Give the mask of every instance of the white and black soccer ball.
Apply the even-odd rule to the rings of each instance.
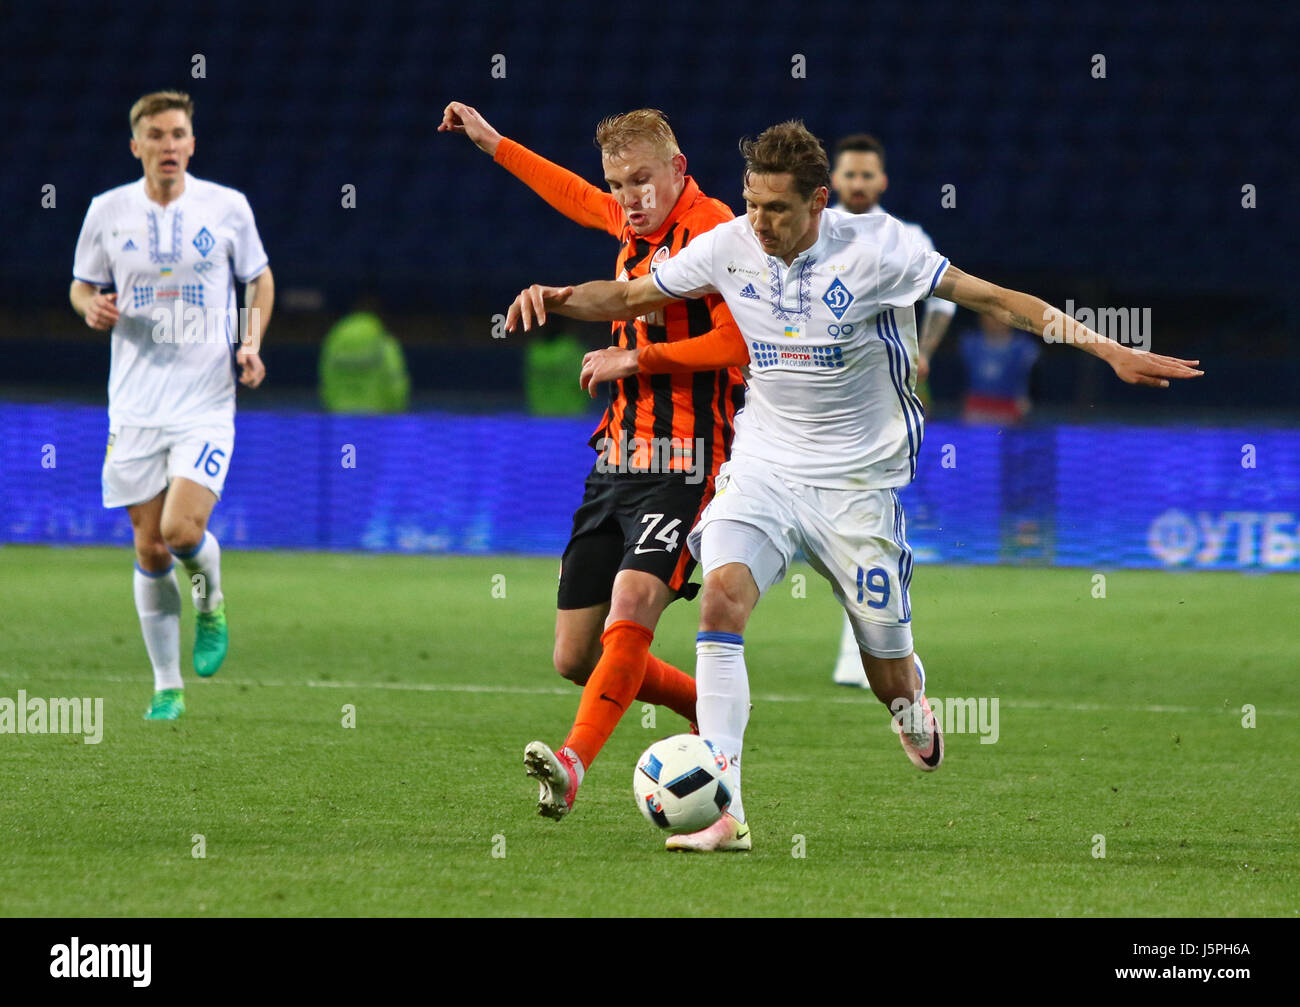
[[[648,821],[660,828],[678,834],[695,832],[713,825],[731,805],[732,785],[727,759],[714,744],[694,734],[682,734],[658,741],[649,747],[638,760],[634,776],[634,792],[638,806]]]

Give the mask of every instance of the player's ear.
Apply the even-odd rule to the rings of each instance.
[[[140,159],[141,156],[139,150],[137,141],[133,135],[129,142],[130,149],[132,154],[136,159]]]
[[[886,173],[882,172],[882,183],[880,191],[882,194],[888,187],[888,177]]]
[[[680,152],[673,156],[670,162],[673,167],[675,177],[680,178],[684,178],[686,171],[687,161],[685,155]]]
[[[815,214],[820,212],[826,208],[829,200],[829,192],[826,186],[820,186],[813,194],[810,206],[811,212]]]

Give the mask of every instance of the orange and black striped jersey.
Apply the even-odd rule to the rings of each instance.
[[[612,324],[612,346],[642,349],[642,371],[677,371],[673,373],[642,373],[611,383],[607,408],[589,443],[601,453],[608,469],[623,472],[701,471],[695,455],[700,452],[710,483],[720,464],[730,457],[735,414],[743,403],[744,381],[737,367],[689,372],[675,368],[669,354],[656,360],[653,349],[720,330],[728,342],[744,347],[739,331],[719,294],[672,304],[631,322],[617,321]],[[616,278],[627,281],[646,275],[696,237],[735,216],[723,202],[705,196],[691,177],[662,226],[650,235],[637,235],[628,224],[622,207],[613,196],[513,141],[502,138],[494,159],[526,183],[554,208],[581,225],[604,230],[623,242],[616,265]]]

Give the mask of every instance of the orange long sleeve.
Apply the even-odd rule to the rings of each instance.
[[[544,158],[518,143],[503,136],[498,146],[494,160],[526,184],[552,207],[570,219],[585,227],[603,230],[616,237],[621,237],[625,221],[623,209],[614,198],[574,173]]]
[[[701,336],[660,343],[654,343],[641,347],[638,362],[639,372],[648,374],[677,373],[745,366],[749,363],[747,346],[722,298],[716,295],[709,295],[709,301],[714,328]]]

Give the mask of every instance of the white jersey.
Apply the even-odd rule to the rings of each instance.
[[[935,296],[930,296],[922,301],[925,311],[941,315],[954,316],[956,309],[956,304],[945,299]],[[933,241],[920,225],[899,219],[900,223],[926,248],[931,251],[935,251]],[[877,203],[870,209],[864,212],[868,214],[881,214],[887,212]]]
[[[744,408],[736,417],[733,455],[760,459],[778,474],[794,482],[839,489],[882,489],[904,486],[914,478],[923,427],[923,409],[914,391],[917,342],[913,304],[931,294],[948,261],[921,243],[900,221],[887,214],[855,215],[829,208],[821,214],[818,240],[789,265],[764,253],[746,217],[735,218],[697,237],[652,274],[658,287],[673,298],[695,298],[714,291],[722,294],[750,350],[749,381]]]
[[[248,201],[242,192],[185,174],[183,194],[164,207],[147,198],[144,179],[103,192],[91,201],[76,247],[73,277],[96,286],[115,286],[120,317],[112,332],[111,364],[108,388],[110,429],[171,426],[233,417],[235,389],[231,353],[239,334],[234,281],[248,282],[269,265]]]

